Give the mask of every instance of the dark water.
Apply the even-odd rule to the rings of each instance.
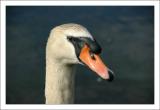
[[[103,49],[101,56],[105,63],[115,72],[116,76],[115,80],[113,82],[109,82],[99,79],[97,75],[84,66],[79,66],[76,75],[76,96],[75,103],[78,104],[154,104],[154,7],[150,6],[119,6],[97,7],[35,7],[7,6],[6,11],[6,51],[6,92],[7,104],[33,104],[44,103],[44,89],[45,67],[45,48],[47,39],[50,31],[53,27],[61,24],[73,22],[78,23],[86,27],[100,44]]]

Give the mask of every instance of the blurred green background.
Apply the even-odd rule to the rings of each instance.
[[[75,103],[78,104],[153,104],[154,102],[154,6],[7,6],[6,9],[6,100],[6,104],[39,104],[44,103],[45,97],[44,98],[45,64],[45,50],[47,39],[52,28],[58,25],[66,23],[77,23],[86,27],[100,44],[103,50],[101,56],[105,63],[115,72],[116,76],[114,82],[108,82],[99,78],[96,74],[87,68],[81,65],[78,65],[76,76],[76,80]]]

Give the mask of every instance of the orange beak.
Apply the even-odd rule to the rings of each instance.
[[[90,48],[85,44],[81,51],[80,55],[79,57],[82,62],[88,66],[91,70],[95,72],[104,79],[110,79],[110,77],[108,69],[102,61],[99,55],[98,54],[94,54],[90,53]]]

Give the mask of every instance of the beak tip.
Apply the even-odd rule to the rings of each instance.
[[[110,82],[114,80],[114,74],[111,72],[109,72],[109,78],[110,79],[106,80]]]

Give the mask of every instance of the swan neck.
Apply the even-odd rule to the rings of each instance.
[[[74,95],[74,65],[60,64],[60,62],[52,61],[50,61],[50,60],[46,62],[46,77],[45,90],[46,104],[64,104],[73,103]]]

